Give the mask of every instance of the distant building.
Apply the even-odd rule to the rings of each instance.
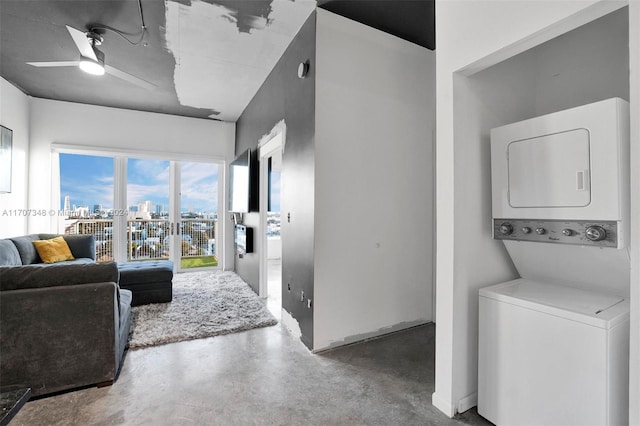
[[[152,219],[151,214],[151,212],[145,211],[131,211],[131,209],[128,213],[128,220],[150,220]]]
[[[148,200],[146,200],[139,204],[138,205],[138,211],[141,212],[147,212],[151,213],[153,211],[152,206],[153,208],[153,204],[152,201]]]
[[[205,250],[205,255],[214,255],[216,254],[215,249],[215,239],[208,239],[207,243],[207,247]]]
[[[78,217],[82,218],[86,217],[89,217],[90,213],[90,210],[88,206],[79,206],[81,207],[77,207],[74,212],[77,218]]]

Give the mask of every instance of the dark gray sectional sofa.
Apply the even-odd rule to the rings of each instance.
[[[111,384],[117,377],[127,342],[131,320],[131,292],[118,288],[119,272],[115,262],[95,263],[95,241],[92,235],[63,235],[75,259],[51,264],[43,264],[32,242],[57,236],[52,234],[33,234],[0,240],[0,387],[4,390],[17,387],[31,387],[34,396],[96,384],[103,385]]]

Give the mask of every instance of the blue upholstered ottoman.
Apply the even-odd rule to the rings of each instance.
[[[173,262],[166,260],[152,260],[146,261],[125,262],[118,263],[118,268],[120,275],[119,284],[120,288],[126,289],[131,291],[133,296],[132,306],[154,303],[163,303],[172,301],[172,292]]]

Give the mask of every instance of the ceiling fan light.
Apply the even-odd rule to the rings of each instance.
[[[79,68],[85,72],[94,75],[100,76],[105,74],[104,61],[104,53],[93,47],[93,49],[96,55],[97,59],[89,58],[81,55],[81,59],[79,64]]]
[[[104,75],[105,71],[104,66],[98,62],[87,58],[83,58],[79,64],[79,68],[85,72],[94,75]]]

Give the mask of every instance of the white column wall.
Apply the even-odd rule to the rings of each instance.
[[[11,193],[0,193],[0,238],[24,235],[27,230],[27,216],[20,215],[15,210],[28,209],[27,194],[29,146],[29,104],[30,98],[10,83],[4,79],[0,77],[0,124],[13,131],[12,152]]]
[[[51,160],[53,143],[127,153],[156,155],[156,158],[215,159],[229,161],[234,158],[235,124],[223,122],[170,115],[104,107],[36,98],[31,98],[30,119],[29,191],[28,204],[33,209],[59,209],[59,185],[51,185],[52,173]],[[28,232],[48,232],[53,228],[49,217],[29,217]],[[225,260],[233,260],[232,245],[225,244]],[[219,217],[222,222],[226,216],[226,200],[220,208]],[[221,180],[224,175],[221,167]]]
[[[488,160],[465,137],[478,133],[478,122],[491,120],[490,116],[481,117],[465,115],[463,109],[474,110],[473,103],[478,96],[462,77],[469,75],[565,32],[619,7],[621,2],[569,1],[438,1],[436,2],[437,30],[437,213],[436,366],[436,391],[433,396],[433,404],[450,416],[474,406],[477,384],[477,306],[471,303],[480,287],[492,282],[500,282],[513,273],[510,262],[504,250],[474,228],[479,224],[469,220],[467,215],[490,210],[490,188],[479,186],[474,177],[487,174]]]
[[[317,24],[316,88],[315,207],[314,350],[320,350],[432,321],[433,281],[434,156],[435,54],[429,50],[323,10],[318,10]]]
[[[631,225],[631,269],[630,292],[631,305],[630,340],[630,362],[629,425],[640,425],[640,219],[640,167],[640,1],[631,1],[629,7],[629,36],[630,66],[631,74],[630,79],[631,155],[631,216],[632,220]]]

